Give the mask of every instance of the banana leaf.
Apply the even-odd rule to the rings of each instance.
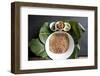
[[[74,21],[70,20],[72,21],[69,21],[69,22],[71,26],[71,30],[69,32],[73,38],[76,45],[77,44],[78,44],[81,37],[83,31],[81,27],[79,26],[78,22]]]
[[[49,27],[49,23],[47,22],[45,22],[41,28],[39,34],[39,38],[42,43],[45,44],[48,37],[51,33],[51,31]]]
[[[46,59],[48,58],[48,56],[45,50],[45,46],[38,40],[40,39],[32,39],[29,44],[29,48],[30,47],[32,52],[37,56],[39,56]]]
[[[75,44],[74,50],[72,54],[69,58],[69,59],[73,59],[77,58],[80,50],[80,47],[78,43],[76,46]]]

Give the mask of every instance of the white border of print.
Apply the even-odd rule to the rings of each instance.
[[[20,69],[22,70],[33,69],[37,69],[52,68],[68,67],[73,67],[78,66],[76,67],[80,66],[78,67],[83,66],[93,66],[94,64],[94,11],[90,10],[92,11],[85,10],[71,9],[62,9],[52,8],[32,7],[21,7],[20,10],[20,15],[21,19],[20,24],[20,32],[21,30],[20,37],[20,45],[21,43],[20,48]],[[87,58],[77,59],[60,60],[54,60],[56,61],[51,60],[47,60],[35,61],[28,61],[28,14],[35,15],[50,15],[54,16],[52,15],[56,16],[54,15],[59,16],[73,16],[84,17],[88,17],[88,56]]]

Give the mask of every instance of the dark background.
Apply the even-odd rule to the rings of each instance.
[[[42,15],[28,15],[28,41],[31,41],[32,38],[37,38],[39,33],[40,28],[43,24],[45,22],[49,22],[61,20],[63,21],[70,20],[76,20],[76,21],[81,23],[86,30],[85,33],[84,32],[80,40],[80,44],[81,50],[79,54],[79,56],[87,56],[88,54],[88,43],[87,45],[88,40],[87,35],[88,37],[88,18],[86,17],[78,17],[64,16],[48,16],[44,15],[46,16]],[[30,50],[30,47],[28,50],[29,50],[28,53],[28,58],[32,57],[36,57],[35,56]]]

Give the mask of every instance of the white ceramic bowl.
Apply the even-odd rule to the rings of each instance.
[[[56,60],[64,60],[71,56],[72,52],[73,54],[74,48],[74,41],[71,35],[67,33],[65,34],[68,35],[69,41],[69,46],[68,50],[64,53],[58,54],[54,53],[49,50],[49,40],[54,33],[63,33],[60,31],[58,31],[53,33],[47,38],[45,46],[45,48],[48,55],[51,59]],[[64,31],[64,33],[65,33],[65,32]]]

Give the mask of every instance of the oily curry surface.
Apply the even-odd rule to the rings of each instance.
[[[68,50],[69,46],[69,42],[68,35],[67,34],[63,32],[64,33],[56,33],[52,34],[52,35],[49,40],[49,50],[53,52],[54,53],[61,54],[59,53],[64,53]]]

